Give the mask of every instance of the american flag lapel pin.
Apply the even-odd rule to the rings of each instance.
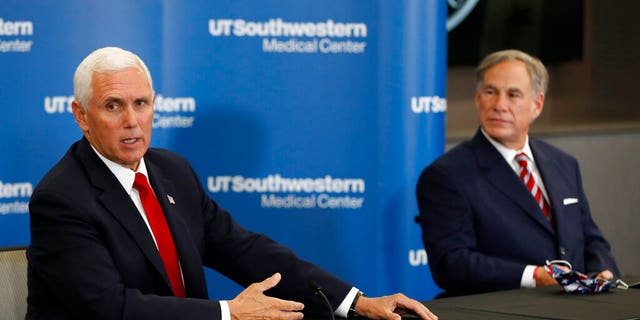
[[[175,205],[175,201],[174,199],[171,195],[167,195],[168,200],[171,205]]]

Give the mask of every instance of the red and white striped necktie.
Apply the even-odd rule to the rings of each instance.
[[[536,182],[534,177],[529,169],[529,160],[528,156],[524,153],[518,153],[515,157],[515,159],[521,168],[520,173],[520,178],[531,193],[535,199],[542,211],[544,215],[547,219],[550,219],[550,207],[545,199],[539,186]]]

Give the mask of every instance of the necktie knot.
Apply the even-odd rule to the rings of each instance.
[[[142,198],[142,193],[146,193],[145,194],[151,190],[151,188],[148,182],[146,176],[142,173],[138,172],[135,174],[135,178],[133,186],[140,193]]]
[[[525,153],[521,152],[522,153],[518,153],[515,157],[516,162],[520,165],[521,168],[527,168],[528,166],[529,159],[527,155]]]

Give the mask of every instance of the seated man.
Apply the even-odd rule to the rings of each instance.
[[[265,236],[245,230],[232,219],[231,215],[208,197],[196,174],[186,160],[168,150],[149,148],[154,110],[154,93],[151,76],[145,64],[133,53],[118,48],[109,47],[95,50],[80,63],[74,77],[73,115],[84,135],[44,177],[33,192],[30,204],[31,244],[28,250],[28,285],[29,289],[27,319],[286,319],[301,319],[304,315],[327,316],[323,301],[309,285],[315,283],[321,287],[335,315],[346,317],[355,313],[376,319],[399,319],[396,308],[409,309],[424,319],[437,319],[424,305],[401,294],[377,298],[367,298],[357,289],[316,266],[297,257],[293,252]],[[215,269],[247,288],[229,301],[209,301],[203,266]]]
[[[547,87],[548,75],[544,65],[537,59],[517,50],[505,50],[488,55],[479,65],[476,72],[475,102],[480,122],[480,128],[471,140],[463,142],[438,159],[424,170],[419,179],[416,190],[420,214],[416,219],[421,225],[423,242],[429,257],[429,264],[435,282],[450,295],[464,294],[557,284],[541,267],[548,260],[562,259],[570,262],[574,270],[610,279],[619,272],[609,247],[592,218],[583,188],[578,164],[575,158],[541,141],[528,136],[529,127],[542,111]]]

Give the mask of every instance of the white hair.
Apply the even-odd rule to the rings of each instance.
[[[523,62],[527,69],[530,79],[533,98],[538,93],[546,93],[548,88],[549,75],[547,70],[543,63],[539,59],[519,50],[511,49],[494,52],[488,55],[482,60],[476,69],[476,89],[481,88],[485,72],[492,67],[502,62],[516,60]]]
[[[92,77],[94,73],[98,73],[119,71],[127,68],[134,67],[138,68],[146,74],[149,84],[153,91],[153,85],[150,73],[143,61],[135,54],[129,51],[116,47],[104,47],[94,51],[85,58],[78,66],[75,72],[73,81],[74,87],[74,94],[75,98],[86,111],[89,106],[89,102],[93,93],[92,90]]]

